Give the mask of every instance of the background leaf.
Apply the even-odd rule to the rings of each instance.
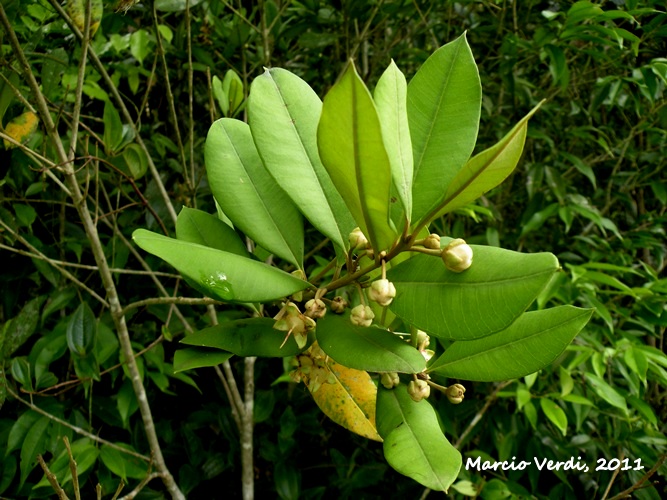
[[[450,378],[477,381],[499,381],[522,377],[535,372],[549,365],[560,355],[589,320],[593,311],[589,309],[582,309],[571,306],[562,306],[549,309],[524,313],[506,329],[483,338],[475,340],[454,342],[429,368],[429,372],[436,372]]]
[[[265,169],[253,141],[248,125],[238,120],[228,118],[224,118],[215,122],[209,130],[205,147],[206,168],[211,189],[222,209],[239,228],[264,248],[301,268],[303,267],[303,222],[300,214],[292,202]]]
[[[547,253],[524,254],[498,248],[472,245],[474,255],[471,267],[460,274],[447,270],[439,258],[422,254],[413,257],[388,271],[387,278],[394,283],[398,293],[389,307],[397,315],[411,324],[435,336],[457,340],[470,340],[483,337],[506,328],[525,310],[549,281],[558,267],[558,261],[554,255]]]
[[[176,227],[176,233],[177,239],[213,248],[241,256],[248,257],[249,255],[245,245],[237,233],[228,225],[216,217],[205,212],[187,207],[183,207],[177,218]]]
[[[309,286],[308,283],[278,269],[257,261],[234,254],[196,244],[170,238],[140,228],[133,233],[134,242],[143,249],[161,258],[176,268],[190,284],[202,293],[218,300],[242,302],[265,302],[288,296]]]
[[[291,72],[278,68],[268,69],[253,81],[248,105],[249,123],[253,138],[266,168],[305,216],[318,230],[328,237],[342,249],[349,248],[348,235],[357,225],[319,158],[317,143],[317,129],[323,103],[309,85]]]
[[[356,71],[354,65],[350,63],[342,77],[331,89],[325,97],[317,134],[320,157],[331,178],[357,223],[376,251],[389,249],[398,235],[390,225],[391,166],[384,146],[381,128],[377,112],[370,93]]]
[[[178,372],[196,368],[216,366],[230,359],[233,355],[232,353],[218,350],[198,347],[179,349],[174,353],[174,360],[173,364],[174,372]]]
[[[408,85],[407,94],[407,107],[414,159],[413,206],[411,221],[417,223],[440,203],[448,187],[470,156],[474,148],[479,125],[481,101],[481,85],[476,64],[466,39],[463,35],[435,51],[420,68]]]

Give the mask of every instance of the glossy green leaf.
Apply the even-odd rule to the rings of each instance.
[[[42,415],[33,410],[28,410],[28,411],[20,415],[16,420],[12,426],[7,439],[6,453],[8,454],[20,448],[28,432],[33,426],[42,416]]]
[[[320,157],[333,182],[359,226],[377,252],[389,249],[397,237],[395,229],[391,227],[390,218],[391,166],[383,140],[381,127],[377,112],[370,93],[356,71],[351,62],[342,77],[325,96],[317,134]]]
[[[148,471],[148,464],[140,459],[136,457],[118,450],[107,445],[102,445],[100,451],[100,458],[106,467],[114,474],[126,481],[128,478],[135,479],[144,479]],[[115,443],[120,446],[129,450],[134,451],[131,446],[121,443]]]
[[[478,131],[481,106],[481,85],[476,64],[466,39],[463,35],[434,52],[421,67],[410,82],[407,91],[407,106],[414,160],[413,201],[412,222],[416,223],[439,205],[448,187],[468,160],[474,148]]]
[[[66,335],[68,347],[72,353],[82,357],[92,352],[95,346],[97,331],[97,324],[95,315],[90,307],[87,303],[82,302],[70,318],[67,326]]]
[[[183,344],[222,349],[239,356],[287,357],[295,355],[302,351],[295,341],[294,336],[290,335],[285,344],[281,347],[287,333],[274,329],[275,320],[270,318],[251,318],[221,323],[219,325],[203,329],[182,339]]]
[[[592,373],[588,372],[585,375],[586,383],[596,392],[599,397],[611,405],[622,410],[627,415],[627,406],[625,398],[615,389],[600,377]]]
[[[32,426],[27,433],[21,447],[20,458],[20,485],[22,486],[36,463],[38,454],[44,453],[46,446],[46,441],[48,432],[48,428],[51,421],[48,417],[42,415]]]
[[[183,207],[177,218],[176,227],[176,233],[177,239],[201,245],[246,257],[249,255],[245,245],[237,233],[228,225],[215,216],[209,214],[200,210]]]
[[[133,234],[134,242],[143,249],[161,258],[173,266],[200,292],[217,300],[241,302],[265,302],[285,297],[308,287],[308,283],[278,269],[257,261],[234,254],[196,244],[174,239],[139,228]]]
[[[225,362],[233,356],[232,352],[228,352],[200,347],[193,347],[177,350],[174,354],[174,360],[173,364],[174,372],[178,372],[198,368],[216,366]]]
[[[348,236],[356,224],[320,159],[317,143],[317,130],[323,103],[309,85],[296,75],[283,69],[265,69],[264,74],[253,81],[248,106],[249,123],[253,138],[266,168],[305,216],[316,228],[343,249],[349,248]]]
[[[387,274],[388,279],[394,283],[397,293],[390,307],[394,313],[409,323],[435,336],[457,340],[470,340],[483,337],[504,329],[523,313],[559,268],[557,258],[551,253],[525,254],[493,247],[471,245],[474,254],[472,266],[461,274],[447,270],[439,258],[422,254],[417,255],[393,268]]]
[[[412,206],[413,157],[407,111],[407,83],[404,75],[392,60],[389,66],[383,73],[378,82],[373,95],[381,125],[385,148],[390,160],[393,185],[404,209],[407,219],[411,216]]]
[[[243,232],[269,251],[301,268],[303,267],[303,226],[302,217],[292,202],[265,169],[256,148],[248,125],[238,120],[226,118],[215,121],[209,130],[205,147],[205,160],[209,183],[214,196],[222,209]]]
[[[529,112],[509,133],[493,146],[481,152],[469,160],[459,172],[448,187],[443,200],[436,210],[435,218],[439,217],[474,201],[486,192],[499,185],[515,168],[522,154],[528,127],[528,120],[539,109],[540,103]]]
[[[436,491],[447,491],[458,475],[462,462],[461,453],[451,445],[442,432],[435,410],[425,399],[417,403],[410,398],[406,385],[402,384],[389,391],[380,385],[378,389],[377,409],[378,431],[384,440],[383,448],[386,460],[395,470]]]
[[[561,432],[565,436],[567,432],[567,417],[562,408],[553,401],[547,398],[540,398],[540,405],[544,413],[547,417]]]
[[[11,360],[11,369],[12,377],[28,391],[33,391],[32,374],[31,366],[26,357],[22,356],[20,357],[16,357]]]
[[[351,368],[375,372],[385,372],[418,373],[424,370],[426,363],[422,354],[408,343],[389,331],[375,327],[363,327],[353,325],[348,317],[330,314],[318,320],[316,333],[319,346],[329,356],[338,363]]]
[[[429,367],[429,371],[437,373],[453,378],[475,381],[499,381],[522,377],[546,367],[560,355],[591,317],[592,310],[578,308],[571,306],[561,306],[555,308],[524,313],[506,329],[481,339],[455,342]]]

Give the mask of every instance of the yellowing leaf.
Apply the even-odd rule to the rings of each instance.
[[[20,143],[25,142],[32,134],[36,130],[38,123],[38,119],[35,113],[31,112],[26,112],[12,119],[5,129],[4,133]],[[4,140],[4,145],[6,149],[10,149],[16,146],[9,141]]]
[[[85,26],[85,10],[86,0],[68,0],[67,5],[67,12],[79,30],[83,33]],[[98,29],[103,13],[103,4],[102,0],[91,0],[91,15],[90,36],[92,37]]]
[[[300,366],[297,372],[308,388],[318,406],[330,419],[349,430],[369,439],[383,441],[376,430],[375,413],[377,389],[370,376],[367,372],[348,368],[333,361],[314,343],[307,352],[298,357]]]

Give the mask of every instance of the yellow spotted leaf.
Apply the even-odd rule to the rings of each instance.
[[[301,379],[305,382],[315,401],[319,407],[330,419],[349,430],[369,439],[377,441],[383,441],[376,429],[375,417],[377,389],[370,376],[366,371],[352,369],[336,363],[325,355],[315,342],[306,355],[314,363],[308,365],[308,369],[304,372],[302,363]],[[304,361],[301,355],[300,362]]]
[[[38,122],[37,116],[32,112],[26,112],[12,119],[4,129],[5,134],[9,136],[17,142],[22,143],[28,140],[37,128]],[[6,149],[10,149],[16,146],[9,141],[4,140],[4,145]]]
[[[85,10],[86,0],[68,0],[67,5],[67,12],[79,30],[83,33],[85,25]],[[102,0],[91,0],[91,17],[90,36],[92,37],[98,29],[103,13],[103,4]]]

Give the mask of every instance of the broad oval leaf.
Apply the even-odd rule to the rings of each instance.
[[[134,230],[133,239],[136,244],[146,251],[161,258],[176,268],[193,287],[202,293],[217,300],[241,302],[265,302],[288,296],[309,286],[307,282],[299,279],[274,267],[231,253],[168,237],[142,229]]]
[[[205,146],[205,161],[209,183],[214,196],[222,209],[243,232],[269,251],[301,268],[303,267],[303,224],[301,215],[289,198],[268,173],[261,160],[256,148],[248,125],[238,120],[227,118],[222,118],[214,123],[209,130]]]
[[[448,186],[446,194],[437,211],[436,218],[472,202],[488,191],[501,184],[515,168],[522,154],[528,127],[528,120],[539,108],[543,101],[536,106],[519,122],[512,129],[509,133],[493,146],[479,153],[468,161]]]
[[[216,326],[205,328],[182,339],[181,343],[189,345],[222,349],[238,356],[283,357],[295,355],[302,351],[298,346],[293,336],[289,336],[285,344],[281,346],[286,337],[285,332],[274,329],[275,320],[268,318],[252,318],[221,323]]]
[[[397,315],[409,323],[435,336],[455,340],[469,340],[481,338],[504,329],[520,316],[546,285],[559,267],[556,257],[549,253],[525,254],[493,247],[471,245],[474,254],[472,266],[461,274],[447,270],[439,258],[422,254],[415,256],[393,268],[387,274],[388,279],[394,283],[397,293],[390,307]]]
[[[505,330],[480,339],[454,342],[429,368],[428,372],[436,372],[451,378],[486,382],[506,380],[522,377],[535,372],[549,365],[559,356],[590,319],[593,310],[567,306],[560,306],[555,308],[524,313]]]
[[[249,255],[245,245],[237,233],[228,225],[216,217],[200,210],[183,207],[177,218],[176,225],[176,233],[177,239],[209,247],[247,257]]]
[[[314,343],[310,350],[303,354],[320,361],[327,380],[321,383],[308,376],[302,377],[312,396],[318,406],[331,420],[355,433],[372,440],[383,441],[375,428],[377,388],[367,372],[346,367],[326,358],[322,350]]]
[[[318,320],[316,334],[319,345],[323,351],[338,363],[353,369],[375,372],[419,373],[425,369],[426,363],[422,354],[408,343],[402,340],[391,332],[380,328],[355,326],[345,317],[330,314]]]
[[[410,218],[412,210],[413,157],[407,111],[407,83],[404,75],[392,60],[389,66],[381,76],[374,91],[374,99],[381,125],[385,148],[390,160],[393,185],[404,209],[406,218]]]
[[[68,323],[66,333],[67,343],[71,352],[82,357],[86,356],[94,349],[97,333],[97,324],[95,315],[90,307],[87,303],[83,302],[72,315]]]
[[[370,94],[351,61],[343,75],[325,96],[317,134],[320,156],[333,182],[359,226],[376,252],[389,249],[397,238],[397,233],[390,221],[391,166],[384,145],[379,118]]]
[[[477,68],[465,35],[445,45],[433,53],[420,68],[408,85],[407,94],[407,108],[414,160],[413,203],[412,219],[413,224],[423,219],[439,205],[448,187],[469,158],[474,148],[478,131],[481,108],[481,85]]]
[[[431,489],[446,492],[457,477],[462,461],[461,453],[451,445],[442,432],[435,410],[425,399],[417,403],[411,399],[404,384],[388,390],[383,387],[378,388],[377,410],[378,414],[378,427],[384,440],[383,447],[385,458],[392,468]]]
[[[174,354],[174,360],[173,365],[174,373],[191,369],[206,367],[216,366],[223,363],[232,357],[234,353],[219,350],[200,347],[178,349]]]
[[[248,104],[249,123],[253,138],[266,168],[304,215],[314,226],[342,249],[349,248],[348,236],[356,224],[320,159],[317,144],[317,129],[323,103],[310,86],[299,77],[284,69],[274,68],[265,70],[264,74],[253,81]]]

